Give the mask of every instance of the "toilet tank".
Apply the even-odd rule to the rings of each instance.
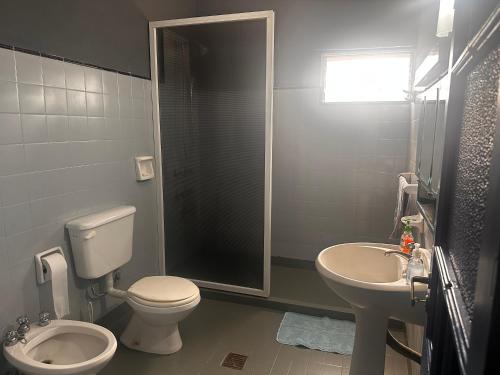
[[[78,218],[71,221],[66,224],[70,236],[71,244],[77,275],[82,278],[89,279],[95,279],[105,275],[115,270],[130,261],[132,254],[133,230],[134,215],[137,209],[132,206],[120,206],[114,208]]]

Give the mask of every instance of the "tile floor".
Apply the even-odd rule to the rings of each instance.
[[[105,375],[126,375],[130,374],[155,375],[233,375],[244,374],[267,375],[345,375],[349,373],[350,356],[346,356],[284,345],[277,343],[275,337],[284,312],[257,307],[208,299],[204,299],[193,313],[180,326],[184,344],[183,350],[169,356],[153,355],[130,350],[120,345],[112,361],[100,374]],[[388,347],[386,358],[386,375],[408,375],[408,361]],[[242,371],[219,366],[229,351],[249,356]],[[401,332],[396,333],[401,338],[405,335]]]

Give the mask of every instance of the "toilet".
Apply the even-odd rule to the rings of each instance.
[[[77,275],[82,278],[91,279],[105,278],[105,288],[107,294],[121,299],[127,302],[134,312],[132,317],[120,338],[121,342],[129,348],[155,354],[171,354],[181,349],[182,342],[178,328],[178,323],[192,312],[200,302],[200,293],[198,287],[191,281],[183,278],[171,276],[149,276],[136,281],[127,291],[114,289],[113,272],[130,261],[132,256],[133,226],[136,209],[132,206],[120,206],[114,208],[72,220],[66,224],[70,237]]]

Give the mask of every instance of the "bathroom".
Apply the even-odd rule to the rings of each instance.
[[[500,374],[494,357],[500,290],[497,268],[500,240],[495,227],[500,208],[496,192],[500,182],[500,139],[497,135],[500,10],[496,0],[79,0],[67,1],[1,0],[0,15],[0,324],[3,346],[0,362],[0,374],[374,374]],[[405,227],[401,217],[410,217],[411,247],[399,245]],[[410,261],[423,262],[423,271],[406,283]],[[42,332],[52,332],[44,339],[34,337]]]

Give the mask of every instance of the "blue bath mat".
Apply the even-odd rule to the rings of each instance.
[[[280,326],[277,336],[277,341],[282,344],[293,345],[300,345],[312,349],[348,355],[352,355],[355,331],[355,323],[349,321],[332,319],[327,317],[318,317],[290,312],[286,312]]]

